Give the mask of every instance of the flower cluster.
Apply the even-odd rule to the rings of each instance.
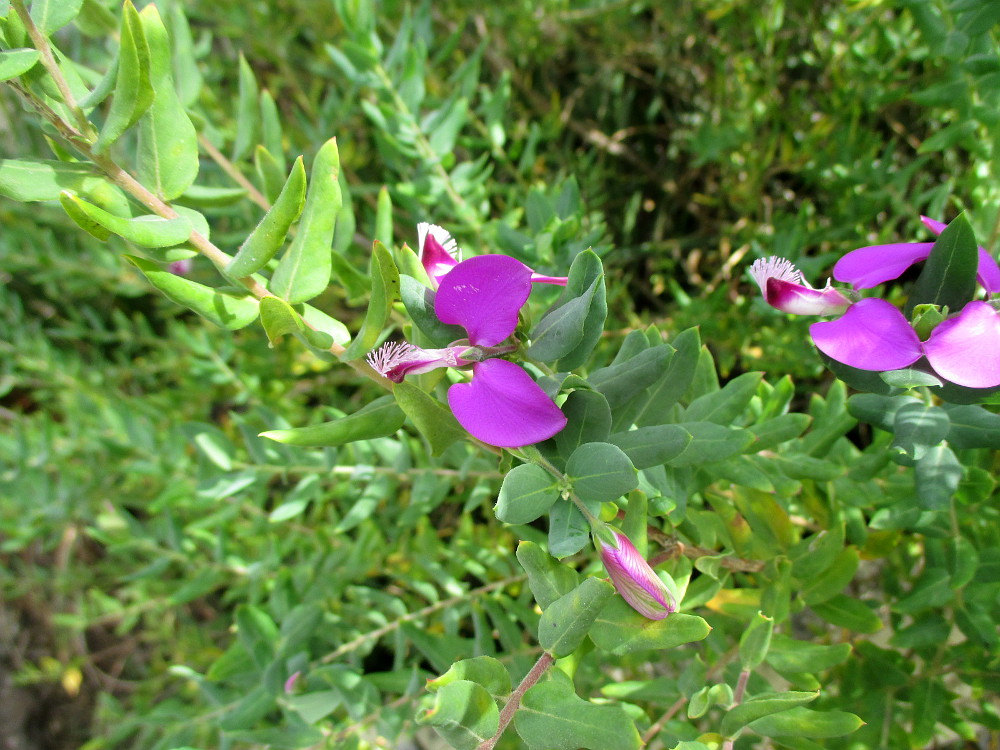
[[[863,247],[846,254],[834,265],[833,278],[851,285],[852,290],[838,290],[829,283],[822,290],[811,287],[793,265],[785,259],[773,257],[756,261],[749,270],[770,305],[782,311],[796,314],[841,315],[838,319],[814,323],[809,330],[816,347],[832,359],[857,369],[883,372],[909,367],[923,358],[940,379],[969,388],[989,388],[1000,386],[1000,314],[989,301],[971,300],[956,314],[943,320],[923,340],[902,312],[887,301],[877,298],[861,298],[855,290],[869,289],[896,278],[914,264],[926,260],[934,247],[934,242],[891,244]],[[977,273],[977,282],[990,296],[1000,292],[1000,265],[980,246]],[[940,234],[946,225],[923,216],[923,223],[936,234]]]
[[[421,262],[435,291],[434,312],[443,323],[460,326],[468,335],[441,349],[423,349],[408,343],[392,342],[369,354],[368,361],[372,368],[393,382],[401,382],[406,375],[424,373],[440,367],[472,367],[471,382],[451,384],[447,397],[449,405],[460,424],[480,441],[500,447],[518,447],[535,443],[553,436],[565,426],[567,421],[561,410],[521,366],[498,357],[516,351],[516,345],[503,343],[512,335],[517,325],[519,312],[528,299],[533,282],[565,285],[566,278],[541,276],[515,258],[504,255],[485,255],[462,260],[456,243],[442,227],[423,223],[418,226]]]

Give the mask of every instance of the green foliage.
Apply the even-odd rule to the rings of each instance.
[[[969,299],[975,259],[972,227],[990,248],[1000,197],[994,156],[998,75],[995,3],[768,4],[524,3],[480,7],[474,25],[461,3],[179,4],[32,1],[29,11],[53,56],[39,54],[17,1],[0,4],[0,73],[6,159],[0,160],[0,326],[0,495],[0,617],[19,631],[0,652],[32,699],[58,691],[82,710],[64,747],[398,747],[436,732],[453,747],[603,748],[672,747],[925,747],[996,731],[997,598],[997,401],[938,403],[934,387],[898,371],[863,395],[825,379],[800,322],[761,315],[740,270],[755,255],[786,254],[817,280],[836,250],[911,237],[918,211],[939,217],[969,205],[937,242],[914,299],[957,308]],[[443,348],[465,334],[437,319],[427,276],[412,250],[415,222],[447,225],[470,253],[506,252],[546,275],[569,275],[565,288],[536,285],[506,356],[523,364],[560,406],[569,424],[550,441],[506,452],[472,441],[447,407],[447,387],[463,374],[431,372],[389,387],[361,359],[397,329],[415,343]],[[621,527],[670,589],[681,610],[655,622],[641,616],[607,583],[592,542],[592,517]],[[193,257],[187,272],[166,265]]]

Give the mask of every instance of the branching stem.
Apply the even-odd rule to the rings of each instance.
[[[554,662],[554,658],[549,652],[543,652],[537,662],[514,690],[504,707],[500,712],[499,727],[495,735],[478,746],[476,750],[492,750],[495,746],[512,720],[525,693],[534,686]]]

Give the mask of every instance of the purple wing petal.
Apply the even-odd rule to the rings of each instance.
[[[922,223],[936,235],[940,235],[946,227],[946,223],[921,215],[920,218]]]
[[[913,264],[927,259],[935,243],[898,243],[863,247],[847,253],[834,266],[833,275],[836,280],[849,283],[858,289],[868,289],[890,280],[897,278]]]
[[[819,349],[833,359],[858,369],[880,371],[899,369],[915,362],[921,355],[921,341],[901,312],[889,303],[877,298],[869,298],[852,305],[842,317],[833,321],[816,323],[809,327],[814,342]]]
[[[500,255],[485,255],[468,259],[458,264],[441,279],[435,302],[435,311],[441,322],[463,326],[468,333],[471,344],[481,346],[494,346],[508,337],[515,330],[519,311],[526,301],[531,291],[531,269],[510,256]]]
[[[473,377],[471,382],[452,385],[448,392],[448,402],[456,418],[470,434],[485,443],[500,447],[519,447],[539,442],[553,436],[566,425],[567,420],[559,408],[521,367],[505,360],[491,359],[473,365]]]
[[[972,388],[987,388],[1000,385],[1000,315],[986,302],[974,301],[967,304],[958,316],[947,320],[937,326],[923,346],[928,361],[937,373],[947,380],[959,385]]]
[[[832,287],[821,289],[815,289],[777,278],[772,277],[766,281],[766,301],[773,307],[787,313],[805,315],[830,315],[842,312],[852,303],[840,291]]]
[[[446,230],[437,225],[421,222],[418,226],[419,256],[423,266],[435,288],[442,277],[458,264],[461,256],[461,251],[456,242]]]

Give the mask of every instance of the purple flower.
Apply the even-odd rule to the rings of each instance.
[[[612,528],[611,533],[614,542],[599,538],[601,558],[614,586],[630,606],[643,616],[653,620],[661,620],[676,611],[676,604],[672,595],[661,580],[634,546],[626,535]]]
[[[516,350],[516,345],[499,345],[515,331],[520,310],[531,292],[532,270],[512,257],[502,255],[484,255],[455,263],[449,271],[441,276],[435,300],[435,313],[442,322],[463,327],[468,336],[442,349],[422,349],[406,343],[388,343],[368,356],[368,363],[377,371],[394,382],[401,382],[406,374],[427,372],[438,367],[472,367],[472,382],[452,384],[448,391],[448,402],[456,418],[469,433],[483,442],[500,447],[518,447],[539,442],[553,436],[565,426],[567,421],[560,409],[522,368],[515,364],[495,357]],[[427,241],[443,248],[438,239],[428,232]]]
[[[838,290],[830,286],[829,279],[824,289],[815,289],[806,282],[801,272],[788,260],[774,256],[764,259],[757,259],[750,268],[750,273],[765,296],[766,301],[773,307],[787,313],[802,314],[829,315],[842,312],[851,305],[851,300]]]
[[[450,233],[442,227],[422,221],[417,226],[418,231],[419,257],[433,287],[437,289],[442,278],[461,262],[462,251]],[[529,269],[531,282],[566,286],[568,277],[544,276]]]
[[[857,289],[868,289],[898,277],[911,266],[928,258],[935,243],[898,243],[863,247],[847,253],[835,264],[833,274],[836,280],[852,284]],[[1000,265],[980,246],[977,278],[981,286],[990,294],[1000,292]],[[921,221],[938,236],[947,225],[922,215]]]
[[[190,257],[184,259],[172,262],[168,266],[168,271],[172,274],[180,276],[187,276],[191,271],[193,267],[193,261]]]

